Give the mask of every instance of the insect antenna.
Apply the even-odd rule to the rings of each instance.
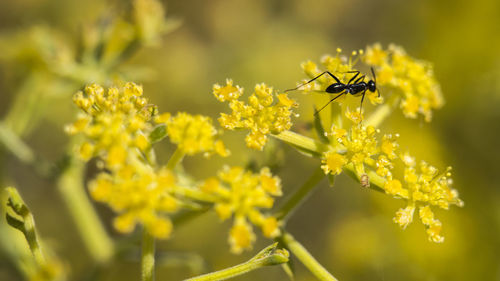
[[[374,80],[375,84],[376,87],[377,85],[376,77],[373,67],[370,67]],[[381,94],[380,95],[380,91],[377,86],[376,88],[378,95],[379,98]]]

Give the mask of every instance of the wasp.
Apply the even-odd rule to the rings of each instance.
[[[323,109],[336,99],[343,95],[350,94],[354,96],[362,96],[360,108],[361,108],[364,100],[366,91],[374,92],[377,91],[380,98],[380,93],[377,89],[376,82],[376,77],[373,68],[370,68],[374,79],[367,82],[364,81],[366,75],[360,75],[360,71],[350,71],[345,73],[355,73],[355,75],[349,80],[347,84],[343,83],[334,75],[330,71],[325,71],[320,74],[307,82],[298,86],[298,87],[291,89],[285,90],[285,92],[292,91],[296,90],[314,81],[322,76],[326,74],[330,75],[336,82],[328,86],[324,91],[331,94],[339,94],[331,99],[327,104],[323,106],[320,110],[316,111],[315,115],[319,113]]]

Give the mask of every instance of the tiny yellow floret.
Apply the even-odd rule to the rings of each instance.
[[[322,160],[322,164],[324,164],[320,167],[324,170],[325,174],[331,173],[333,175],[337,175],[341,173],[342,171],[343,166],[347,163],[347,159],[342,155],[335,152],[326,152]]]
[[[246,221],[242,220],[237,220],[237,223],[232,227],[230,231],[229,242],[231,246],[231,251],[236,254],[241,253],[245,249],[251,249],[253,243],[256,239],[251,227]]]
[[[232,85],[232,80],[227,80],[225,88],[214,84],[214,94],[220,102],[229,101],[229,106],[232,111],[231,114],[222,113],[218,121],[223,128],[228,130],[243,129],[248,129],[250,132],[245,139],[247,146],[254,149],[262,150],[267,141],[267,135],[272,134],[277,134],[289,129],[292,125],[291,120],[292,108],[297,106],[296,102],[291,99],[285,94],[281,94],[277,95],[277,102],[275,102],[275,95],[272,88],[262,83],[255,86],[253,94],[249,96],[246,103],[238,99],[244,91],[241,87]]]
[[[238,99],[243,93],[243,89],[238,86],[233,86],[233,80],[229,79],[226,79],[226,85],[222,86],[218,84],[213,85],[213,93],[216,98],[220,101],[222,102],[234,100]]]
[[[256,238],[249,223],[261,228],[265,236],[270,237],[274,237],[279,234],[279,223],[275,217],[269,216],[262,213],[262,209],[271,209],[274,203],[274,196],[281,196],[281,180],[277,177],[272,175],[268,168],[263,168],[260,172],[255,174],[240,167],[228,167],[226,166],[218,173],[217,178],[209,178],[200,186],[200,190],[214,196],[215,210],[221,220],[225,220],[234,215],[234,224],[230,234],[229,240],[233,252],[240,252],[244,249],[248,249]]]
[[[171,142],[177,144],[182,151],[188,155],[193,155],[197,153],[206,152],[211,153],[215,152],[222,156],[228,156],[229,152],[218,138],[217,130],[212,126],[212,120],[208,117],[200,115],[192,115],[182,112],[181,112],[176,115],[166,120],[167,132]]]

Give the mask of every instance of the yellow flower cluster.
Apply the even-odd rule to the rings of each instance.
[[[384,177],[391,174],[389,167],[392,168],[392,160],[396,157],[395,150],[398,146],[396,142],[397,135],[384,135],[380,144],[376,137],[378,130],[371,126],[364,126],[358,125],[351,127],[349,131],[333,126],[332,132],[328,134],[334,138],[332,142],[337,144],[336,149],[325,153],[322,162],[322,167],[325,173],[340,174],[344,166],[348,163],[352,163],[357,175],[361,175],[366,173],[365,169],[365,165],[369,166],[376,170],[379,175]]]
[[[418,173],[413,157],[406,153],[399,158],[405,163],[404,176],[404,186],[400,181],[389,176],[384,186],[386,193],[399,197],[404,198],[408,200],[408,206],[404,209],[400,209],[397,213],[394,221],[404,228],[412,221],[414,209],[419,204],[419,216],[423,224],[426,226],[429,240],[438,243],[444,241],[444,237],[440,235],[441,227],[441,222],[435,218],[430,206],[436,206],[447,210],[451,204],[459,206],[463,206],[463,202],[458,198],[458,192],[450,187],[452,182],[451,178],[450,167],[443,173],[440,173],[437,168],[430,165],[422,160],[418,166]]]
[[[364,53],[364,50],[353,51],[349,57],[342,55],[342,50],[338,48],[335,56],[327,55],[323,56],[320,61],[322,65],[322,69],[318,68],[317,64],[311,61],[304,62],[301,66],[306,75],[310,78],[299,83],[300,86],[311,79],[316,77],[324,71],[326,70],[334,75],[343,83],[347,84],[350,79],[357,74],[351,72],[357,70],[355,67]],[[330,85],[337,82],[330,75],[326,74],[317,79],[313,82],[303,86],[299,89],[305,91],[324,91]],[[379,104],[383,101],[383,97],[379,97],[378,93],[367,91],[366,96],[370,100],[372,104]],[[335,101],[340,102],[344,99],[340,98]],[[365,82],[369,80],[365,78]],[[361,78],[361,75],[357,76]]]
[[[179,149],[181,149],[186,155],[192,155],[197,153],[204,152],[208,155],[214,152],[224,157],[230,154],[229,150],[226,149],[222,141],[217,138],[217,131],[212,124],[212,120],[208,117],[200,115],[193,116],[183,112],[179,112],[176,116],[172,117],[168,113],[157,116],[154,120],[158,123],[165,123],[167,128],[167,133],[171,142],[177,144]]]
[[[388,50],[383,50],[380,44],[376,44],[367,47],[363,60],[368,65],[375,67],[377,75],[377,85],[388,86],[397,89],[403,93],[403,99],[400,105],[405,116],[411,118],[416,118],[418,113],[422,114],[427,122],[431,122],[433,109],[439,109],[444,103],[440,87],[434,76],[432,66],[430,63],[424,61],[416,60],[407,55],[403,48],[395,45],[389,45]]]
[[[99,173],[89,184],[91,196],[97,201],[108,204],[118,215],[114,221],[114,227],[121,232],[131,232],[139,222],[156,238],[167,238],[172,230],[172,224],[167,214],[177,211],[180,202],[173,196],[177,189],[176,178],[171,171],[164,167],[156,168],[147,156],[152,144],[149,137],[155,126],[152,120],[157,111],[156,106],[148,104],[147,98],[142,97],[143,93],[142,87],[133,83],[127,83],[122,87],[112,87],[106,90],[100,86],[94,84],[86,87],[83,92],[76,93],[74,97],[74,103],[85,112],[79,116],[78,120],[66,128],[70,134],[82,133],[85,139],[79,148],[80,154],[85,161],[96,155],[105,161],[101,165],[107,171]],[[186,137],[182,136],[176,140],[183,142]]]
[[[143,92],[142,87],[133,83],[127,83],[122,88],[112,87],[106,90],[95,84],[85,87],[84,92],[79,92],[74,95],[74,103],[84,111],[73,124],[66,127],[66,131],[71,134],[81,133],[86,137],[86,141],[82,143],[79,149],[79,154],[85,161],[97,155],[106,160],[107,167],[111,169],[119,168],[126,163],[129,149],[138,149],[144,152],[151,146],[145,133],[151,130],[153,126],[149,121],[156,108],[148,104],[147,98],[142,97]]]
[[[376,135],[380,132],[371,126],[364,126],[358,122],[353,123],[357,123],[347,130],[333,126],[332,131],[328,134],[331,138],[331,143],[334,148],[324,154],[322,158],[322,167],[325,173],[339,174],[346,168],[353,167],[355,173],[360,179],[367,176],[367,172],[374,171],[379,178],[376,184],[388,194],[398,198],[402,198],[408,200],[408,206],[404,209],[400,209],[396,214],[394,221],[404,228],[412,221],[415,208],[420,205],[419,213],[422,223],[426,226],[429,239],[434,242],[442,242],[444,238],[440,235],[441,223],[434,216],[430,206],[436,206],[446,210],[452,204],[462,207],[463,203],[458,197],[457,191],[451,188],[450,168],[440,174],[438,170],[425,162],[421,162],[417,171],[414,159],[408,153],[402,154],[398,152],[397,135],[383,135],[381,139]],[[394,178],[393,170],[396,165],[404,166],[404,174],[403,181]],[[349,111],[345,115],[350,116]]]
[[[266,237],[275,237],[280,234],[279,223],[275,217],[263,214],[260,209],[269,209],[274,205],[274,200],[273,196],[282,196],[280,179],[270,173],[269,168],[263,168],[257,175],[240,167],[226,167],[219,172],[217,177],[207,179],[200,187],[202,191],[215,197],[215,210],[220,218],[224,220],[234,216],[234,223],[231,229],[229,239],[232,252],[239,253],[244,249],[250,249],[255,239],[255,235],[249,222],[260,227]]]
[[[176,189],[176,179],[174,175],[170,170],[163,168],[156,171],[150,166],[145,164],[137,159],[134,163],[129,163],[121,167],[112,174],[102,172],[89,185],[90,193],[93,199],[97,201],[107,203],[115,212],[119,214],[114,220],[114,227],[119,231],[125,233],[131,232],[139,221],[154,236],[158,238],[166,238],[170,235],[172,228],[172,224],[167,214],[177,211],[179,207],[179,202],[173,195]]]
[[[248,98],[248,102],[240,101],[239,98],[243,93],[243,89],[238,86],[233,86],[233,81],[228,79],[225,86],[221,86],[217,84],[213,86],[213,94],[221,102],[229,102],[229,107],[233,110],[231,114],[221,113],[221,117],[218,120],[222,127],[229,130],[242,129],[248,129],[250,132],[245,139],[247,146],[254,149],[262,150],[267,141],[267,134],[276,134],[289,129],[292,125],[291,119],[292,107],[297,107],[297,104],[285,94],[278,94],[276,103],[273,92],[273,89],[262,83],[255,86],[255,92]]]

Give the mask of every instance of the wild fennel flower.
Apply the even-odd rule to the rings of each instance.
[[[441,222],[435,218],[430,206],[448,209],[450,205],[463,206],[463,202],[458,198],[458,192],[451,188],[451,168],[440,174],[437,169],[424,161],[420,162],[417,170],[414,158],[407,153],[399,153],[398,134],[386,134],[380,137],[380,131],[371,126],[364,126],[358,120],[363,118],[350,118],[354,124],[347,130],[333,126],[330,133],[332,148],[323,154],[322,161],[324,173],[339,174],[351,165],[358,178],[366,176],[369,171],[374,171],[380,180],[377,184],[382,188],[384,192],[396,198],[405,199],[408,207],[397,211],[394,221],[403,228],[412,222],[415,209],[419,207],[419,215],[422,222],[426,227],[429,240],[433,242],[441,242],[445,239],[440,235],[441,227]],[[404,170],[404,175],[402,180],[395,177],[394,172],[395,166]],[[346,112],[347,117],[351,116],[351,112]]]
[[[421,113],[428,123],[432,118],[432,110],[441,108],[444,102],[440,87],[435,78],[431,64],[421,60],[417,60],[407,55],[403,48],[395,45],[390,45],[387,50],[382,49],[381,44],[374,44],[363,50],[355,51],[348,57],[341,55],[342,51],[338,48],[336,56],[325,55],[321,59],[321,70],[313,61],[308,61],[302,64],[302,68],[309,78],[298,85],[300,85],[308,80],[316,77],[326,70],[336,76],[341,82],[346,84],[355,75],[353,71],[363,67],[357,63],[362,62],[369,67],[373,67],[376,77],[369,77],[376,81],[377,89],[381,87],[395,90],[394,94],[402,96],[402,100],[399,104],[405,116],[409,118],[415,118]],[[300,89],[306,92],[311,91],[324,91],[330,85],[337,82],[329,75],[323,75],[311,83],[303,85]],[[384,99],[391,97],[392,93],[383,88],[383,95],[379,96],[380,91],[366,91],[366,97],[374,104],[382,103]],[[345,98],[341,97],[335,101],[340,103]]]
[[[214,196],[215,207],[214,208],[220,219],[225,220],[233,216],[234,220],[233,226],[230,231],[229,240],[232,252],[239,253],[246,249],[251,248],[255,238],[252,228],[251,223],[261,228],[264,236],[272,238],[280,234],[279,223],[275,217],[268,215],[262,213],[261,209],[271,209],[274,203],[274,197],[282,195],[281,186],[281,182],[279,178],[271,174],[268,168],[263,168],[259,173],[255,174],[240,167],[226,167],[220,171],[217,176],[207,179],[199,188],[204,192]]]
[[[71,134],[83,133],[85,140],[80,146],[79,154],[85,161],[97,155],[105,159],[107,167],[112,169],[125,165],[129,149],[138,149],[144,152],[151,146],[146,134],[153,129],[153,125],[149,122],[156,107],[149,106],[146,98],[142,97],[143,92],[142,87],[133,83],[126,83],[122,88],[112,87],[106,90],[100,86],[95,84],[85,87],[85,91],[74,94],[74,101],[77,106],[84,111],[73,124],[67,126],[66,131]]]
[[[121,87],[111,87],[106,90],[102,87],[94,84],[86,87],[84,91],[76,93],[74,97],[75,104],[83,110],[76,121],[66,128],[69,133],[74,134],[79,133],[83,134],[84,139],[79,149],[81,157],[86,160],[96,156],[103,160],[102,165],[106,170],[100,173],[89,184],[90,194],[94,200],[108,204],[118,215],[114,220],[114,226],[118,231],[127,233],[133,230],[138,223],[142,224],[151,235],[158,238],[166,238],[171,234],[172,224],[167,214],[176,212],[182,202],[174,197],[180,188],[176,184],[176,177],[170,170],[164,167],[157,168],[150,160],[147,155],[151,147],[149,136],[155,127],[152,118],[156,111],[156,106],[149,104],[147,99],[143,97],[143,88],[138,85],[130,82]]]
[[[137,160],[121,167],[112,174],[104,172],[100,173],[89,185],[90,193],[93,199],[100,202],[107,203],[115,212],[119,214],[114,220],[113,225],[119,231],[125,233],[131,232],[135,227],[137,223],[141,223],[154,237],[161,238],[167,238],[170,234],[172,230],[172,223],[167,215],[178,210],[180,203],[174,196],[176,189],[176,177],[172,172],[164,167],[156,170],[138,159]]]
[[[180,111],[176,116],[170,117],[170,114],[163,114],[154,119],[158,123],[166,123],[167,134],[171,142],[177,144],[179,149],[188,155],[204,152],[208,155],[215,153],[225,157],[231,153],[225,147],[222,141],[218,139],[218,135],[217,131],[212,124],[212,120],[208,117],[200,115],[191,115]]]
[[[292,124],[291,119],[292,112],[292,107],[297,107],[297,104],[285,94],[281,94],[275,95],[272,88],[262,83],[255,86],[254,93],[248,98],[248,102],[240,101],[239,98],[243,93],[243,89],[238,86],[233,86],[232,80],[228,79],[225,86],[221,86],[216,83],[213,87],[213,92],[216,98],[222,102],[229,102],[229,107],[233,110],[231,114],[222,113],[218,121],[222,127],[229,130],[242,129],[248,129],[250,132],[245,139],[247,146],[254,149],[262,150],[267,141],[267,135],[280,133],[291,128]],[[275,103],[275,97],[278,99]]]
[[[395,195],[395,196],[407,199],[409,205],[404,209],[400,209],[394,219],[394,221],[404,228],[412,218],[414,209],[419,205],[419,216],[422,222],[426,226],[428,236],[430,241],[439,243],[444,241],[444,237],[440,235],[441,227],[441,222],[435,218],[430,206],[435,206],[446,210],[452,205],[463,206],[463,201],[459,199],[458,192],[450,187],[452,183],[451,176],[451,167],[448,167],[444,172],[440,173],[438,169],[430,165],[424,161],[420,161],[417,171],[414,159],[407,152],[399,157],[405,165],[404,174],[404,186],[399,180],[391,178],[390,176],[384,187],[386,193]],[[403,216],[399,215],[404,212],[407,213]]]
[[[432,118],[432,110],[442,108],[444,101],[440,87],[434,76],[432,65],[428,62],[415,59],[407,55],[405,51],[402,47],[390,44],[387,50],[382,49],[381,45],[377,43],[371,46],[368,46],[362,59],[367,64],[374,67],[377,74],[377,81],[378,85],[393,88],[402,93],[403,99],[400,106],[405,116],[411,118],[416,118],[418,114],[422,114],[427,122],[430,122]]]

